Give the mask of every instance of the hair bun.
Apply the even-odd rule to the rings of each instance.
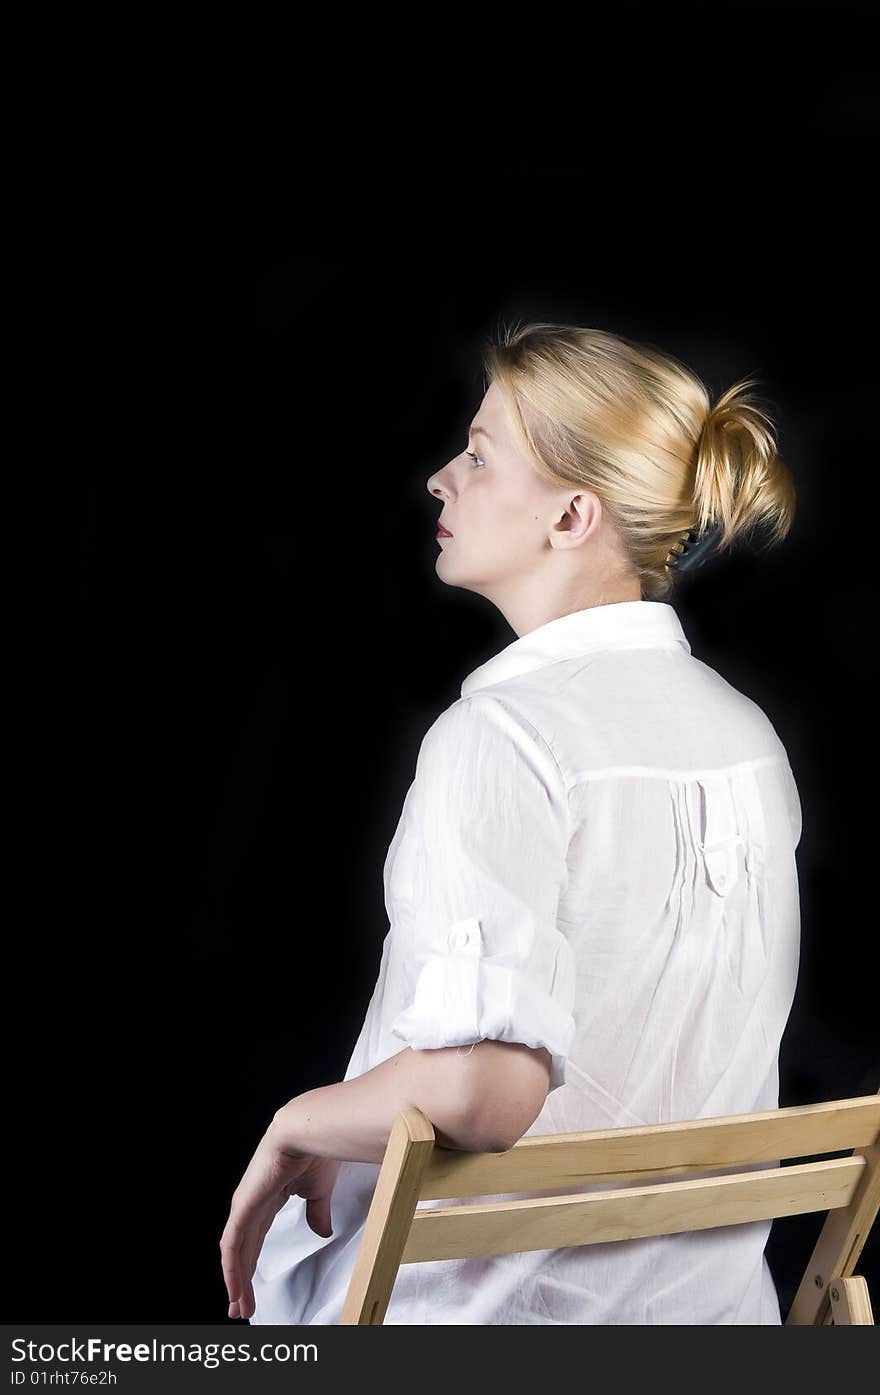
[[[739,379],[713,402],[705,385],[685,364],[659,348],[591,327],[537,322],[508,327],[485,347],[484,366],[487,383],[498,384],[524,455],[552,486],[594,491],[621,543],[621,572],[638,577],[644,599],[664,599],[669,595],[677,572],[690,570],[760,524],[768,526],[774,543],[785,537],[795,516],[795,486],[789,467],[779,458],[771,418],[750,390],[757,379]]]

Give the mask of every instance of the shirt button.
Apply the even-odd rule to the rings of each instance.
[[[451,948],[458,949],[467,946],[470,940],[470,932],[467,928],[459,927],[451,932],[450,939]]]

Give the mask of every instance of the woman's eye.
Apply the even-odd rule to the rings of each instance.
[[[480,468],[485,465],[485,461],[474,452],[470,451],[465,451],[465,454],[469,455],[475,462],[474,468]]]

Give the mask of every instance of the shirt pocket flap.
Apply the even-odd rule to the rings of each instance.
[[[736,809],[728,777],[701,778],[698,782],[702,792],[702,810],[700,850],[703,855],[709,885],[720,896],[726,896],[735,885],[738,877],[737,847],[743,844],[743,839],[737,830]]]

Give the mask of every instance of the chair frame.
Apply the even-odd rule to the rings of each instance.
[[[828,1213],[783,1325],[874,1325],[867,1281],[853,1272],[880,1205],[880,1092],[869,1095],[763,1112],[567,1134],[527,1135],[503,1153],[472,1153],[438,1146],[431,1121],[417,1107],[400,1111],[391,1130],[340,1319],[340,1325],[382,1325],[400,1264],[571,1246],[681,1232],[822,1211]],[[417,1210],[420,1200],[468,1198],[565,1187],[566,1193]],[[783,1161],[848,1150],[847,1156],[782,1166]],[[633,1183],[630,1187],[582,1190],[606,1181]]]

